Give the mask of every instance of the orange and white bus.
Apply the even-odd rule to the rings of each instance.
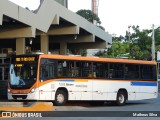
[[[127,100],[137,100],[150,99],[157,98],[158,94],[157,71],[156,62],[152,61],[129,60],[123,59],[100,58],[86,57],[71,56],[57,55],[52,55],[42,54],[40,55],[18,55],[12,58],[12,62],[10,66],[10,73],[8,88],[8,100],[22,100],[26,101],[30,100],[43,101],[53,101],[55,105],[64,105],[68,101],[87,101],[99,103],[103,103],[109,101],[116,103],[118,105],[124,105]]]

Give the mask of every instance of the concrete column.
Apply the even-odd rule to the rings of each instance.
[[[49,39],[47,35],[41,35],[40,40],[41,38],[41,52],[45,53],[43,54],[48,54],[49,49],[48,51],[49,47]]]
[[[16,41],[16,55],[23,54],[25,54],[25,38],[17,38]]]
[[[62,55],[66,55],[67,53],[67,43],[65,42],[61,42],[60,45],[60,54]]]

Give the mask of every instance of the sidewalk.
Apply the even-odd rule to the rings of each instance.
[[[35,103],[28,107],[16,107],[18,106],[12,107],[3,107],[5,106],[1,107],[0,106],[0,111],[54,111],[55,110],[52,103],[50,102],[35,102]]]

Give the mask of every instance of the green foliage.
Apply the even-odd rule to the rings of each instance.
[[[143,60],[150,60],[151,58],[151,48],[152,42],[151,35],[150,35],[152,31],[150,30],[144,30],[140,31],[139,26],[132,26],[133,32],[130,36],[130,42],[129,39],[126,39],[126,42],[127,40],[130,44],[130,58],[134,59]],[[127,35],[124,37],[127,38]]]
[[[131,59],[146,60],[151,60],[151,53],[152,37],[151,39],[152,30],[150,29],[140,30],[140,27],[138,26],[131,26],[131,28],[133,32],[131,33],[126,32],[126,34],[125,36],[113,37],[112,40],[112,47],[102,52],[103,51],[99,51],[99,52],[95,54],[95,56],[102,57],[119,58],[123,58],[123,57]],[[90,10],[86,10],[82,9],[82,10],[77,11],[77,13],[86,19],[91,22],[93,22],[93,20],[96,20],[99,25],[98,28],[99,26],[102,30],[106,30],[101,26],[100,27],[101,22],[98,16],[95,14]],[[156,51],[160,51],[160,28],[159,26],[156,30],[155,28],[155,39]],[[83,51],[82,54],[85,55],[85,51]]]
[[[124,57],[128,57],[129,43],[127,42],[113,42],[112,47],[108,49],[108,53],[107,57],[113,58],[114,57],[118,57],[119,58]]]
[[[87,56],[87,51],[88,50],[85,49],[81,50],[81,56]]]
[[[87,10],[83,9],[76,12],[76,13],[88,20],[89,22],[93,22],[93,20],[96,20],[98,24],[101,24],[101,22],[98,16],[95,14],[90,10]]]
[[[101,54],[102,57],[104,57],[121,58],[126,57],[130,59],[143,60],[151,60],[151,55],[152,37],[152,31],[151,29],[147,30],[149,29],[140,30],[139,26],[131,26],[133,33],[128,33],[127,31],[125,36],[113,37],[112,40],[112,47],[110,48],[108,48],[107,53]],[[155,28],[155,40],[156,52],[159,51],[160,51],[160,28],[159,26],[156,30]]]
[[[107,56],[107,52],[105,50],[103,51],[99,51],[93,56],[102,57],[106,57]]]
[[[90,10],[80,9],[82,10],[78,10],[76,13],[86,19],[90,22],[93,23],[94,19],[97,23],[99,28],[100,28],[105,31],[105,28],[99,24],[101,24],[100,18]]]

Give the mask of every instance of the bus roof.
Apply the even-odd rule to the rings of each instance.
[[[156,63],[155,61],[151,61],[137,60],[122,59],[110,58],[104,58],[90,57],[75,56],[60,55],[53,55],[47,54],[38,55],[41,57],[39,58],[49,58],[63,60],[70,60],[85,61],[91,61],[100,62],[104,62],[119,63],[124,63],[139,64],[156,64]]]

